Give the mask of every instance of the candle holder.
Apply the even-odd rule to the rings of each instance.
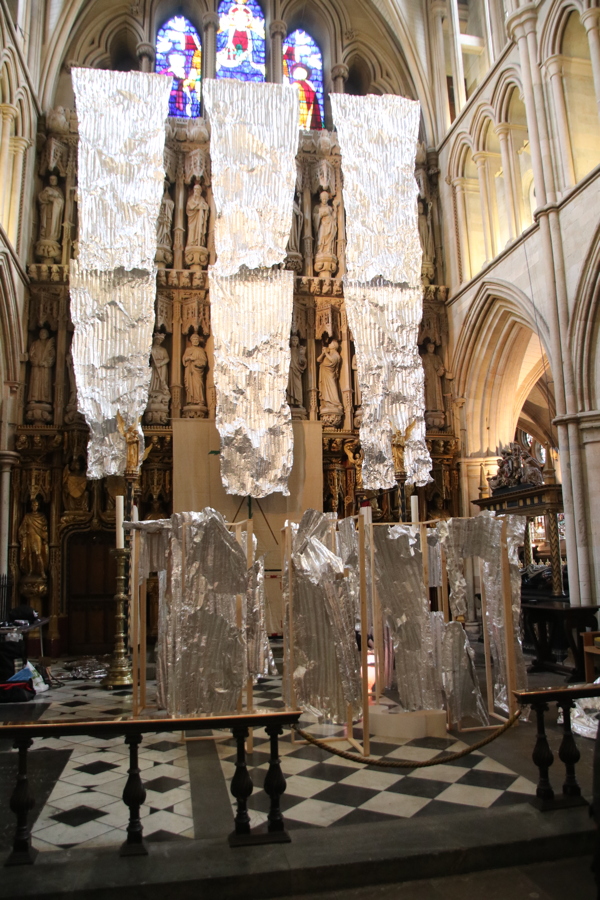
[[[133,682],[132,665],[127,653],[126,644],[126,619],[128,598],[125,592],[126,584],[126,561],[129,550],[119,548],[114,551],[116,558],[117,565],[115,602],[116,606],[115,622],[116,626],[115,644],[111,658],[109,669],[106,676],[101,683],[104,688],[109,689],[131,686]]]

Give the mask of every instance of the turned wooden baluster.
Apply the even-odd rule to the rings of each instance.
[[[235,818],[235,835],[250,834],[250,820],[247,808],[247,801],[253,790],[253,783],[249,774],[246,763],[245,741],[248,736],[248,728],[244,726],[236,726],[232,728],[232,733],[237,745],[236,770],[232,780],[230,789],[237,802],[237,812]]]
[[[13,844],[13,850],[4,864],[8,866],[14,865],[32,864],[37,856],[37,851],[31,847],[31,836],[28,821],[28,815],[34,805],[34,799],[30,791],[27,775],[27,752],[33,742],[31,738],[17,738],[14,745],[18,752],[18,765],[17,782],[10,800],[10,808],[17,818],[17,824]]]
[[[129,747],[130,762],[128,777],[123,793],[123,801],[129,807],[130,815],[127,831],[127,840],[121,847],[120,856],[148,855],[148,851],[143,841],[143,828],[140,817],[140,808],[146,797],[146,791],[141,779],[138,758],[138,748],[142,739],[141,735],[126,735],[125,742]]]
[[[543,702],[531,703],[535,712],[537,721],[537,738],[532,757],[534,763],[537,767],[539,771],[539,778],[536,791],[536,795],[541,801],[549,802],[554,799],[554,793],[549,780],[549,769],[554,760],[554,756],[549,746],[545,730],[544,714],[548,709],[547,703]]]
[[[270,724],[264,727],[270,739],[270,753],[269,768],[265,777],[264,790],[270,798],[270,808],[268,816],[268,832],[284,832],[284,823],[280,805],[280,798],[286,788],[286,780],[281,770],[278,746],[278,736],[284,732],[279,724]]]
[[[581,789],[577,781],[575,770],[575,765],[580,761],[580,752],[574,739],[571,727],[571,710],[574,706],[574,702],[570,700],[566,700],[558,703],[559,708],[563,711],[563,736],[559,751],[559,757],[565,766],[566,774],[563,790],[564,796],[577,797],[581,797]]]

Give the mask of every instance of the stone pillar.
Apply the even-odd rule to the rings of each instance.
[[[11,138],[10,143],[13,157],[12,174],[12,180],[7,221],[7,232],[15,250],[19,251],[17,246],[21,205],[21,193],[23,178],[23,169],[26,151],[31,145],[31,141],[23,137],[18,136]]]
[[[19,462],[19,454],[4,449],[0,454],[0,575],[8,575],[8,554],[10,534],[11,486],[11,471],[13,466]]]
[[[470,251],[468,238],[465,194],[466,186],[464,178],[457,178],[452,180],[452,185],[455,190],[456,214],[457,221],[459,250],[461,265],[461,282],[465,282],[471,279],[471,268]]]
[[[349,75],[348,65],[347,67],[344,63],[333,66],[331,73],[333,84],[333,93],[344,93],[345,83]]]
[[[315,302],[313,299],[312,306],[307,312],[307,385],[309,421],[318,421],[318,397],[315,334]]]
[[[452,51],[452,63],[454,95],[456,115],[458,116],[460,112],[466,103],[466,95],[464,73],[462,57],[462,52],[460,44],[460,26],[457,0],[448,0],[448,5],[450,12],[449,20]]]
[[[559,147],[560,151],[563,181],[562,188],[566,190],[574,185],[576,181],[567,113],[562,76],[563,76],[562,61],[561,56],[554,56],[545,61],[552,89]]]
[[[586,10],[581,13],[581,21],[587,32],[596,97],[600,116],[600,33],[599,29],[600,13],[600,8],[595,6]]]
[[[341,312],[341,344],[340,351],[342,359],[342,364],[340,374],[340,385],[344,414],[343,430],[347,431],[351,431],[353,427],[353,400],[350,339],[346,312],[344,308]]]
[[[177,270],[183,269],[183,258],[185,243],[184,234],[185,236],[184,214],[186,202],[185,191],[183,161],[180,153],[178,160],[176,174],[174,217],[173,264],[173,268]]]
[[[509,238],[512,241],[521,231],[520,205],[518,200],[515,181],[516,181],[509,136],[510,127],[507,123],[502,123],[496,127],[495,131],[499,139],[505,184],[505,194],[508,200],[508,216]]]
[[[170,385],[171,395],[171,418],[181,418],[183,384],[182,380],[182,303],[178,292],[174,292],[172,304],[172,341],[170,371],[171,379]]]
[[[271,54],[271,74],[273,82],[279,84],[283,83],[283,41],[287,33],[287,26],[285,22],[281,20],[275,20],[271,22],[269,31],[271,40],[271,44],[270,48]]]
[[[136,54],[139,61],[140,69],[141,72],[149,73],[153,72],[156,55],[154,46],[149,43],[142,42],[137,44],[136,49]]]
[[[483,152],[478,152],[473,155],[473,159],[477,167],[483,226],[486,262],[491,260],[496,256],[495,238],[492,219],[492,209],[488,177],[487,154]]]
[[[447,9],[445,0],[434,0],[431,4],[431,11],[433,19],[432,36],[432,59],[436,88],[437,99],[438,139],[442,139],[451,124],[446,72],[444,39],[443,20],[447,15]]]
[[[17,115],[18,111],[16,107],[9,104],[0,104],[1,125],[0,150],[0,185],[2,185],[2,193],[0,197],[0,221],[6,230],[8,216],[10,199],[11,193],[9,189],[10,181],[10,159],[12,128],[12,124]]]
[[[204,14],[202,21],[203,27],[203,41],[202,54],[204,66],[203,78],[215,78],[216,72],[216,35],[219,25],[219,15],[215,12],[208,12]]]

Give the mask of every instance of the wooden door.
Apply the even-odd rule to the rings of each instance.
[[[108,653],[113,649],[115,628],[115,604],[114,600],[116,571],[114,555],[110,552],[114,547],[114,534],[102,532],[74,534],[67,544],[67,584],[69,639],[69,653],[76,654],[96,655]]]

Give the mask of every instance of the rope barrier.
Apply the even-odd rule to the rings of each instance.
[[[348,760],[384,768],[414,768],[429,767],[457,760],[481,748],[494,741],[515,724],[521,715],[522,710],[519,709],[501,726],[485,738],[463,750],[437,757],[424,761],[418,761],[403,759],[391,759],[379,757],[363,756],[333,747],[325,741],[316,738],[296,725],[291,726],[295,732],[310,743],[332,754]]]

